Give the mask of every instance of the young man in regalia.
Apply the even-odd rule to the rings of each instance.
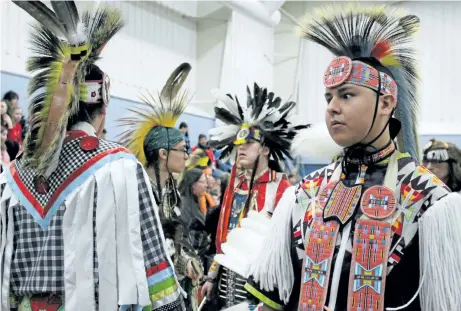
[[[152,96],[142,97],[143,103],[129,109],[130,112],[135,112],[134,116],[121,119],[119,125],[128,126],[128,130],[121,135],[121,143],[129,148],[145,168],[149,177],[154,198],[159,208],[160,219],[168,246],[168,252],[172,259],[176,273],[184,290],[188,293],[187,310],[196,310],[198,306],[195,293],[198,289],[198,280],[203,274],[200,260],[189,242],[187,230],[181,219],[181,200],[176,181],[173,174],[183,174],[189,155],[184,137],[179,129],[175,128],[175,124],[180,116],[184,111],[189,101],[186,90],[182,92],[181,88],[191,70],[190,64],[184,63],[176,68],[167,80],[157,99]]]
[[[309,19],[301,28],[302,35],[307,39],[321,44],[337,57],[328,65],[323,78],[326,104],[326,121],[331,137],[345,149],[343,155],[332,164],[305,177],[295,189],[288,189],[281,199],[269,224],[269,233],[256,260],[249,267],[249,280],[245,288],[264,303],[263,310],[358,311],[409,310],[459,310],[461,303],[461,292],[459,276],[461,272],[461,228],[461,195],[452,192],[435,176],[417,162],[418,150],[415,120],[417,108],[416,93],[417,79],[413,56],[415,52],[409,43],[419,24],[417,16],[397,14],[393,7],[368,8],[341,8],[337,11],[325,10],[318,19]]]
[[[151,310],[184,310],[183,297],[168,254],[148,176],[143,167],[126,148],[99,138],[103,131],[106,111],[110,97],[108,76],[95,65],[102,50],[111,37],[121,29],[124,23],[118,10],[101,7],[93,14],[87,13],[80,16],[73,1],[51,1],[53,11],[40,1],[17,1],[18,5],[40,22],[34,29],[32,41],[34,56],[29,59],[28,68],[36,73],[31,79],[30,92],[35,95],[30,102],[31,125],[26,137],[23,156],[10,165],[0,177],[1,198],[0,203],[1,234],[0,263],[2,268],[1,281],[0,310],[139,310],[143,308]]]
[[[216,118],[226,124],[210,131],[210,145],[215,148],[224,149],[221,157],[229,156],[236,159],[237,164],[233,167],[229,184],[224,195],[219,221],[216,240],[217,252],[222,253],[221,245],[225,242],[229,233],[252,211],[270,216],[283,193],[290,185],[288,180],[281,170],[280,163],[286,156],[291,158],[290,149],[291,142],[297,131],[308,126],[295,127],[287,120],[287,116],[296,104],[292,102],[282,103],[280,98],[255,84],[253,94],[247,88],[248,98],[248,109],[244,110],[240,105],[237,98],[215,92],[219,104],[215,107]],[[210,269],[208,275],[208,279],[204,286],[204,292],[210,296],[213,283],[217,285],[220,304],[219,308],[225,308],[230,307],[246,299],[247,293],[243,287],[247,279],[238,273],[239,269],[228,265],[221,265],[217,259]]]

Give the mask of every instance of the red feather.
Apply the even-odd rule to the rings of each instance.
[[[379,60],[381,59],[392,52],[392,47],[389,41],[380,41],[374,46],[371,52],[371,56],[372,56]]]

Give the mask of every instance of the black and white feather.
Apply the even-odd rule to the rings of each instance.
[[[239,131],[244,124],[258,129],[263,137],[263,144],[270,149],[270,158],[280,163],[286,158],[292,159],[290,148],[293,139],[300,130],[307,129],[309,125],[294,125],[287,119],[296,104],[294,101],[283,102],[280,97],[276,97],[274,93],[270,92],[265,88],[261,88],[255,83],[252,93],[247,86],[247,103],[246,107],[242,107],[237,97],[233,97],[229,94],[225,94],[216,89],[212,91],[217,101],[215,108],[215,114],[216,118],[225,124],[210,130],[210,145],[215,148],[222,150],[221,158],[229,158],[233,161],[235,154],[234,141]]]

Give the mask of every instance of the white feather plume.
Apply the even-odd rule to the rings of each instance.
[[[219,141],[223,140],[227,138],[234,137],[237,132],[239,131],[240,127],[241,126],[235,125],[224,125],[219,127],[213,128],[209,130],[210,140]]]
[[[302,130],[297,134],[293,140],[291,150],[294,157],[300,157],[314,163],[329,163],[342,152],[343,148],[335,143],[331,137],[325,124],[321,123],[310,126],[310,128]]]
[[[226,108],[225,109],[232,113],[232,115],[237,116],[240,118],[240,115],[238,109],[238,104],[219,89],[214,89],[210,91],[212,94],[218,102],[217,101],[216,107]]]

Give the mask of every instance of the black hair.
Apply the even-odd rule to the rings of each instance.
[[[449,172],[448,176],[447,185],[451,190],[453,192],[460,192],[461,190],[461,163],[458,163],[450,159],[449,164]]]
[[[208,137],[204,134],[199,134],[198,138],[199,142],[201,140],[199,139],[206,138]]]
[[[17,99],[19,100],[19,95],[15,92],[11,90],[7,92],[6,92],[3,97],[3,100],[12,101],[12,100]]]
[[[70,117],[69,120],[67,127],[67,130],[69,130],[76,124],[80,122],[86,122],[91,123],[96,116],[102,114],[103,112],[103,108],[104,104],[103,103],[93,104],[89,104],[85,102],[81,101],[80,101],[79,105],[79,109],[77,114]]]
[[[20,146],[18,142],[16,141],[8,140],[5,142],[6,149],[11,161],[15,160],[20,150]]]
[[[185,197],[186,196],[193,197],[192,189],[192,185],[198,181],[204,173],[204,171],[200,169],[196,168],[192,168],[194,169],[187,170],[184,174],[183,179],[180,184],[178,188],[181,195]]]
[[[181,122],[179,126],[179,129],[186,128],[188,128],[188,126],[186,122]]]

